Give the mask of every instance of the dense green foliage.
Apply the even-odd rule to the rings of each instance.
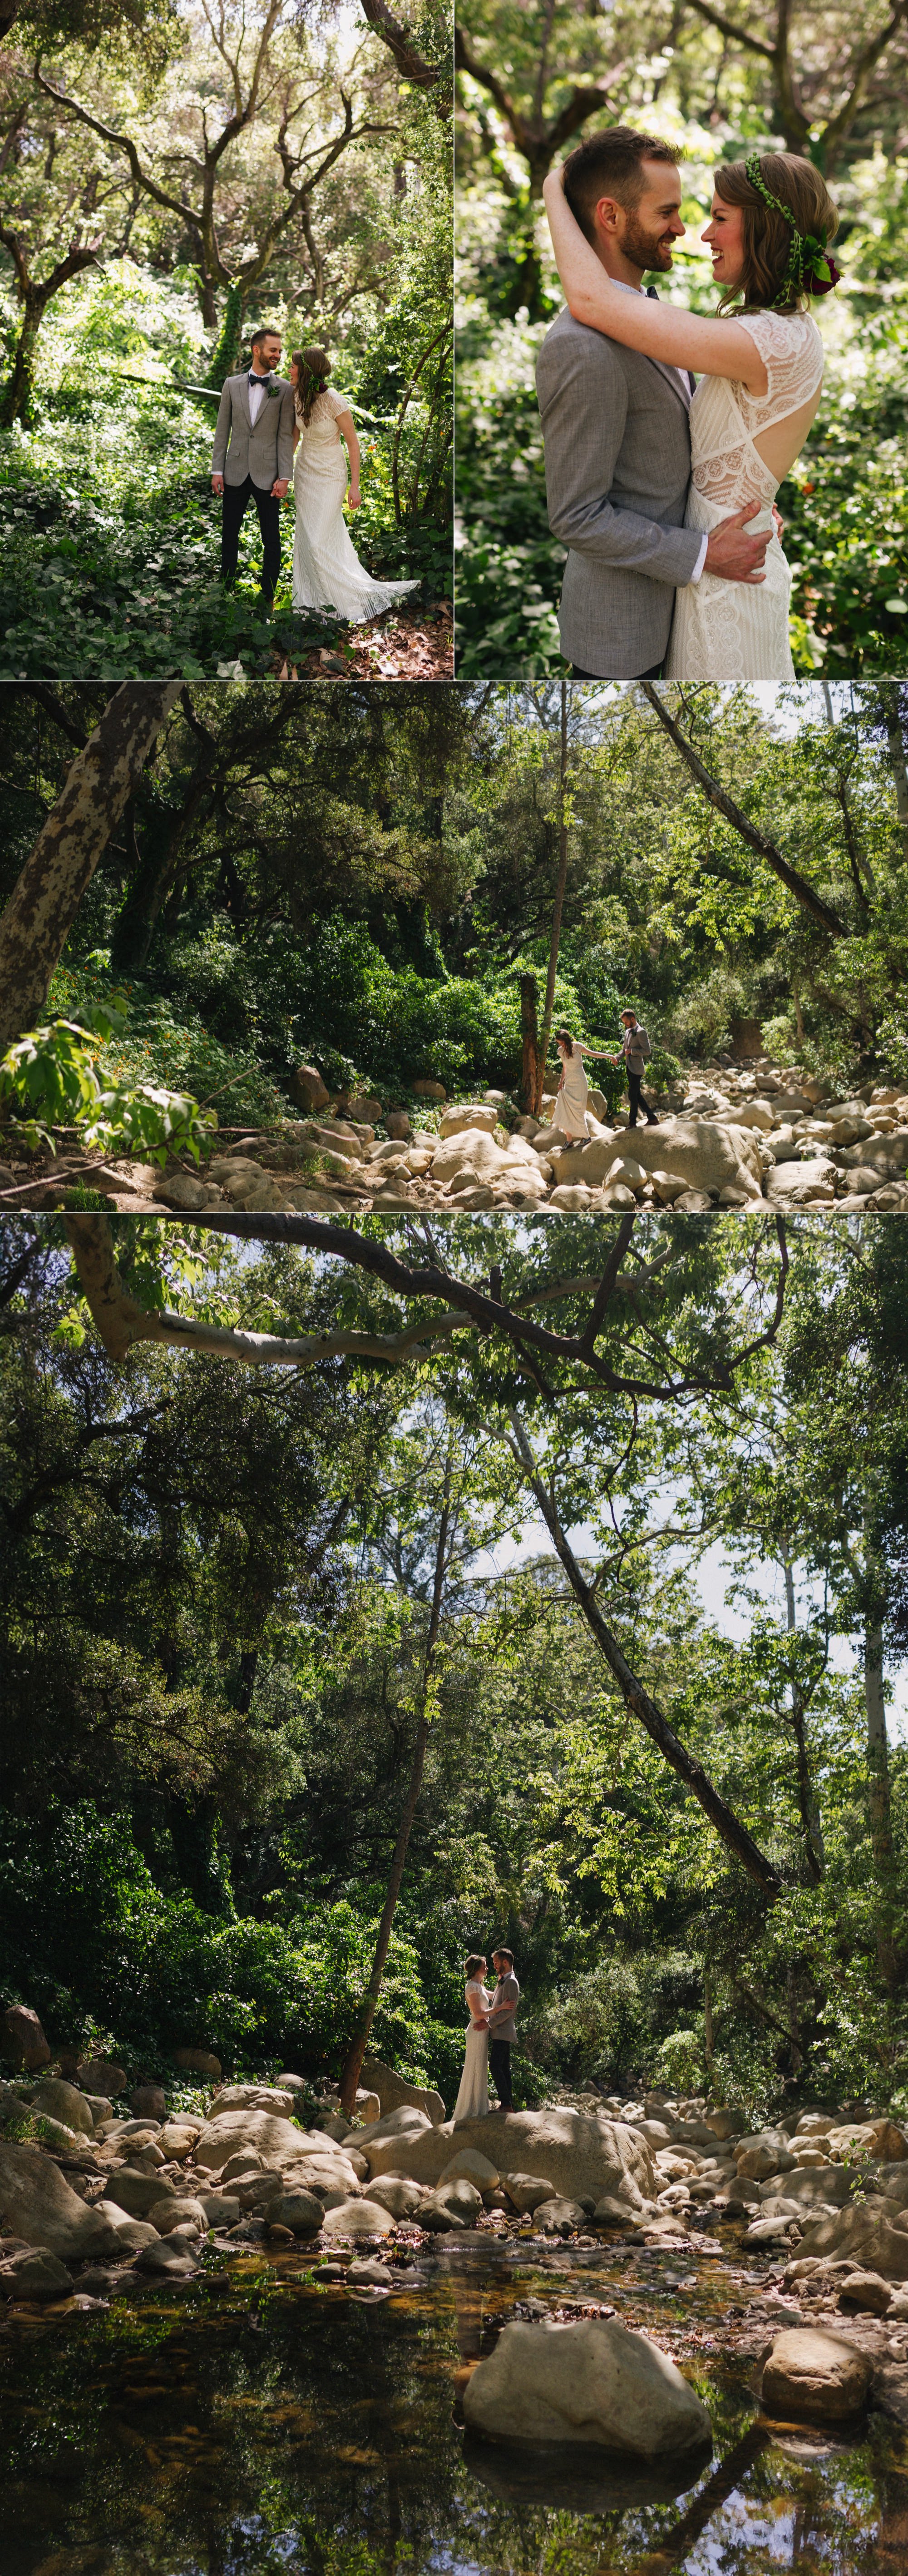
[[[293,1067],[314,1058],[332,1089],[359,1082],[389,1105],[425,1076],[456,1089],[520,1084],[520,976],[545,984],[559,856],[559,687],[469,692],[439,683],[405,691],[376,682],[358,686],[187,688],[167,722],[126,816],[102,854],[48,995],[48,1013],[88,1020],[112,994],[125,996],[126,1026],[106,1047],[98,1068],[110,1085],[157,1084],[212,1106],[223,1124],[270,1120],[290,1108]],[[739,1018],[757,1017],[777,1058],[844,1079],[903,1063],[906,922],[906,690],[897,686],[832,693],[813,683],[767,714],[749,691],[665,693],[695,753],[801,882],[793,891],[709,804],[641,693],[568,692],[568,854],[554,1011],[593,1045],[615,1041],[619,1008],[629,1002],[647,1018],[655,1049],[653,1080],[670,1079],[680,1063],[730,1047]],[[7,690],[0,704],[0,762],[8,824],[2,893],[6,896],[105,700],[97,688],[33,689]],[[807,907],[815,892],[839,925],[831,931]],[[596,1071],[609,1099],[614,1078],[605,1064]]]
[[[771,1326],[780,1272],[774,1228],[659,1219],[640,1228],[634,1319],[622,1298],[603,1319],[601,1349],[651,1391],[631,1401],[549,1359],[549,1400],[489,1342],[463,1336],[412,1371],[334,1359],[306,1376],[147,1347],[118,1368],[103,1357],[55,1230],[7,1219],[3,1313],[6,1728],[0,1912],[4,1988],[37,2004],[58,2044],[85,2031],[117,2044],[133,2068],[167,2065],[178,2044],[214,2045],[226,2065],[337,2072],[368,1961],[409,1767],[443,1463],[455,1492],[427,1760],[374,2041],[388,2058],[453,2094],[460,2056],[462,1956],[509,1938],[526,1994],[520,2065],[524,2099],[561,2084],[645,2076],[704,2082],[759,2111],[785,2080],[891,2097],[904,2087],[905,1769],[901,1747],[874,1749],[861,1666],[877,1630],[884,1664],[903,1653],[906,1465],[904,1228],[878,1219],[843,1237],[798,1223],[780,1334]],[[238,1257],[222,1236],[183,1246],[171,1228],[120,1225],[123,1275],[140,1299],[274,1332],[396,1324],[401,1302],[347,1267],[276,1248]],[[517,1400],[567,1526],[581,1529],[602,1606],[634,1667],[781,1876],[774,1905],[746,1877],[623,1703],[550,1554],[508,1444],[503,1408]],[[592,1268],[613,1228],[552,1219],[515,1234],[492,1218],[451,1228],[451,1268],[468,1278],[499,1261],[505,1298]],[[696,1573],[704,1549],[718,1549],[744,1623],[708,1607]]]
[[[905,34],[872,0],[851,11],[806,15],[771,1],[734,23],[693,7],[680,18],[657,0],[641,14],[623,1],[592,23],[559,4],[541,22],[500,0],[463,0],[461,20],[461,286],[458,384],[459,670],[464,677],[561,671],[556,611],[565,554],[547,528],[541,432],[534,388],[535,353],[562,299],[539,197],[546,170],[598,123],[624,121],[670,140],[684,165],[686,240],[659,292],[700,313],[715,309],[710,273],[698,240],[708,215],[713,168],[758,147],[809,153],[821,163],[840,211],[837,257],[844,276],[833,305],[816,307],[827,355],[821,408],[799,461],[778,494],[793,583],[791,640],[796,671],[877,675],[902,670],[908,595],[908,526],[900,392],[905,366],[904,264],[908,177],[891,99]],[[860,69],[863,45],[886,31],[868,81]],[[805,48],[810,58],[810,123],[802,130]]]

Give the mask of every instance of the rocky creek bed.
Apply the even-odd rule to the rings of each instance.
[[[777,2126],[749,2134],[741,2116],[654,2094],[629,2104],[583,2100],[452,2126],[437,2095],[405,2085],[372,2060],[353,2124],[328,2100],[315,2112],[302,2078],[210,2088],[195,2113],[142,2086],[121,2112],[112,2097],[43,2069],[0,2092],[0,2376],[3,2386],[3,2563],[13,2576],[271,2576],[283,2567],[341,2576],[443,2568],[474,2576],[685,2570],[747,2576],[779,2566],[861,2576],[905,2569],[908,2511],[908,2139],[901,2124],[863,2104],[792,2111]]]
[[[230,1131],[216,1139],[201,1166],[172,1160],[164,1172],[133,1157],[104,1162],[79,1152],[77,1140],[61,1133],[56,1154],[23,1154],[10,1127],[0,1140],[0,1203],[47,1208],[79,1203],[73,1193],[89,1189],[113,1209],[202,1216],[207,1208],[324,1213],[423,1208],[437,1213],[501,1208],[563,1212],[664,1208],[703,1214],[714,1208],[834,1208],[840,1212],[908,1210],[908,1089],[883,1083],[843,1089],[764,1059],[749,1070],[718,1064],[690,1074],[658,1099],[659,1125],[629,1130],[625,1114],[609,1118],[602,1093],[590,1091],[587,1141],[570,1145],[551,1129],[552,1093],[540,1119],[521,1115],[514,1100],[494,1089],[473,1100],[446,1101],[441,1085],[426,1080],[404,1109],[367,1095],[330,1098],[315,1068],[300,1068],[296,1080],[310,1113],[270,1131]]]

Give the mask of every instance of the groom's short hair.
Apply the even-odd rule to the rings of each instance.
[[[663,139],[622,125],[594,132],[568,156],[563,169],[564,192],[573,215],[589,242],[595,243],[595,208],[602,196],[616,197],[625,209],[633,209],[643,192],[643,162],[651,159],[676,168],[680,156],[678,150]]]
[[[502,1959],[506,1962],[509,1969],[513,1968],[513,1954],[511,1950],[502,1946],[496,1946],[493,1955],[493,1960],[498,1959]]]

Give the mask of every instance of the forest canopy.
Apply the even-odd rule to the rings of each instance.
[[[331,1090],[356,1081],[402,1101],[418,1077],[457,1086],[517,1085],[521,1066],[521,976],[546,977],[564,830],[564,884],[554,1010],[593,1045],[614,1038],[620,1006],[640,1009],[658,1049],[657,1076],[731,1046],[740,1019],[759,1019],[766,1050],[826,1076],[908,1065],[904,1003],[908,830],[908,693],[903,686],[792,690],[770,711],[748,690],[567,690],[563,779],[559,685],[467,691],[442,685],[399,691],[374,683],[359,690],[173,687],[136,755],[133,794],[110,823],[93,787],[91,873],[64,903],[27,917],[31,988],[10,926],[35,853],[102,724],[127,722],[126,699],[89,687],[7,690],[0,703],[0,764],[8,821],[0,937],[0,999],[5,1042],[55,1011],[77,1016],[119,992],[126,1024],[104,1059],[111,1072],[163,1081],[215,1104],[224,1123],[286,1115],[294,1066],[314,1058]],[[146,723],[150,693],[139,690],[137,722]]]
[[[445,1237],[450,1297],[476,1306],[409,1359],[339,1355],[293,1369],[149,1344],[112,1358],[80,1293],[80,1219],[39,1229],[25,1217],[3,1223],[4,1615],[12,1724],[6,1731],[2,1897],[4,1981],[36,2003],[54,2039],[114,2039],[131,2064],[167,2066],[174,2045],[212,2045],[231,2068],[272,2068],[288,2053],[314,2078],[338,2072],[363,1988],[419,1721],[441,1513],[448,1516],[424,1768],[374,2031],[381,2054],[451,2096],[461,2053],[461,1957],[502,1938],[517,1952],[528,2004],[519,2067],[526,2100],[568,2083],[660,2076],[705,2085],[761,2114],[787,2081],[899,2099],[904,2080],[904,1759],[887,1741],[886,1702],[905,1648],[905,1229],[896,1221],[779,1227],[752,1220],[454,1222]],[[116,1226],[118,1275],[141,1307],[197,1319],[200,1332],[385,1334],[433,1315],[430,1250],[413,1227],[376,1224],[322,1249],[317,1226],[248,1218],[187,1239],[152,1222]],[[657,1740],[652,1707],[770,1866],[761,1888]],[[580,1343],[579,1357],[547,1355],[545,1393],[507,1323],[519,1312]],[[731,1623],[699,1578],[712,1550],[739,1610]],[[582,1596],[588,1580],[620,1661],[610,1666]],[[556,1508],[567,1554],[555,1554],[538,1493]]]

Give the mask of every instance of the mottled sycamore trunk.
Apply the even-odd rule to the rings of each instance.
[[[73,761],[60,797],[44,825],[0,921],[0,1051],[39,1021],[46,1005],[49,986],[88,884],[130,797],[169,710],[180,694],[181,681],[162,683],[124,683],[112,697],[87,745]]]
[[[533,1110],[536,1116],[540,1116],[545,1069],[552,1028],[555,986],[569,851],[567,779],[568,775],[568,727],[567,684],[563,681],[560,686],[559,819],[559,862],[554,904],[542,1029],[537,1052],[537,1072]]]

